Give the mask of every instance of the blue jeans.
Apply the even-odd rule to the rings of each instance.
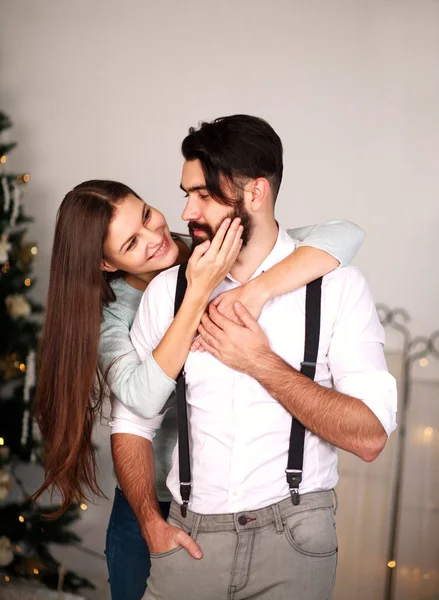
[[[112,600],[141,600],[146,588],[146,582],[150,572],[151,564],[149,550],[143,537],[137,520],[128,502],[120,489],[116,487],[113,506],[106,537],[106,554]],[[160,510],[163,517],[167,519],[169,512],[170,502],[160,502]]]

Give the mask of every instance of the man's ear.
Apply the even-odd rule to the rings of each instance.
[[[267,179],[263,177],[261,177],[251,181],[249,184],[252,197],[250,206],[250,210],[257,212],[266,205],[267,201],[270,197],[270,185]]]
[[[117,271],[118,269],[115,267],[111,266],[108,262],[103,259],[102,258],[100,268],[102,271],[113,272]]]

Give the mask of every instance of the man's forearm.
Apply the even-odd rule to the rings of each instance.
[[[248,374],[253,377],[298,420],[311,432],[333,445],[350,452],[369,462],[377,457],[386,443],[387,435],[378,418],[361,400],[321,386],[303,375],[272,352],[262,354]]]
[[[136,435],[121,433],[116,433],[111,436],[112,455],[117,479],[122,490],[137,518],[144,537],[148,537],[148,531],[153,524],[163,522],[160,512],[156,492],[154,456],[152,444],[149,440]]]
[[[158,553],[167,552],[181,546],[186,549],[191,556],[196,559],[202,558],[202,553],[196,542],[180,528],[168,524],[161,516],[156,494],[154,457],[152,444],[148,439],[131,434],[118,433],[111,436],[112,453],[114,465],[117,477],[122,490],[136,516],[143,536],[151,553]]]

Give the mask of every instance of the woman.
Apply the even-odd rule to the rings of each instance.
[[[240,249],[242,228],[238,220],[222,223],[212,243],[206,242],[195,249],[189,261],[187,273],[188,287],[182,306],[162,341],[144,362],[140,362],[130,342],[129,331],[144,289],[160,271],[188,258],[189,252],[182,239],[172,237],[162,214],[142,201],[131,189],[117,182],[91,181],[79,185],[67,194],[59,209],[54,240],[46,318],[39,352],[39,375],[36,399],[36,415],[46,443],[46,480],[36,495],[53,486],[61,493],[62,505],[56,516],[64,511],[70,503],[100,492],[96,479],[96,460],[91,438],[95,418],[100,413],[107,383],[113,396],[139,415],[151,418],[160,411],[174,387],[173,377],[182,367],[211,294],[230,269]],[[335,222],[313,228],[290,231],[292,237],[304,239],[304,244],[282,262],[244,286],[245,302],[257,313],[271,296],[293,290],[351,260],[362,241],[362,231],[351,223]],[[142,598],[149,570],[149,554],[132,511],[117,488],[107,539],[107,555],[113,600]],[[168,445],[161,451],[156,447],[159,500],[170,501],[164,484],[168,454],[175,438],[175,427],[162,442]],[[221,301],[227,311],[227,295]],[[169,505],[165,503],[162,507],[165,515]]]

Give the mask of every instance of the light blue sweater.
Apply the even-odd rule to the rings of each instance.
[[[102,374],[109,370],[107,377],[111,399],[115,396],[129,409],[141,417],[152,418],[158,414],[175,389],[175,381],[168,377],[156,362],[152,354],[148,356],[144,362],[140,361],[130,341],[129,332],[135,317],[143,292],[130,286],[121,278],[112,282],[112,288],[117,298],[103,310],[99,350],[99,367]],[[289,235],[303,245],[315,247],[334,255],[343,267],[350,263],[363,242],[364,232],[357,226],[347,221],[333,221],[319,225],[288,230]],[[170,410],[154,440],[157,489],[159,499],[165,501],[171,499],[165,483],[171,462],[171,456],[176,440],[175,412]],[[189,245],[191,239],[187,236],[180,236]]]

